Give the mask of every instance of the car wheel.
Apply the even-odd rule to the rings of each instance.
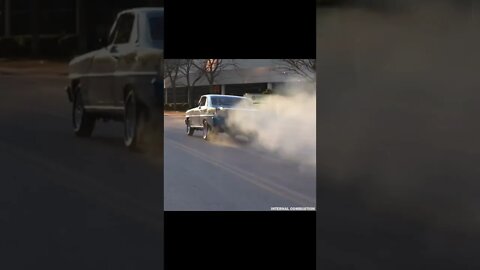
[[[127,94],[125,98],[124,107],[124,144],[131,150],[141,150],[142,139],[144,134],[145,120],[144,113],[140,106],[133,90],[130,90]]]
[[[209,140],[210,138],[211,129],[207,122],[208,121],[203,121],[203,139],[205,140]]]
[[[88,137],[92,134],[95,124],[95,118],[87,113],[85,110],[80,90],[77,90],[75,94],[72,109],[72,117],[73,129],[75,134],[80,137]]]
[[[192,128],[189,120],[187,120],[186,123],[186,132],[188,136],[192,136],[193,135],[195,130],[193,129],[195,128]]]

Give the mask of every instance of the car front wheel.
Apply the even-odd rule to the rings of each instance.
[[[80,90],[77,90],[74,97],[73,104],[72,115],[72,119],[73,129],[75,134],[80,137],[88,137],[92,134],[95,124],[95,118],[87,113],[85,110]]]
[[[189,120],[187,120],[186,123],[186,132],[188,136],[192,136],[194,132],[194,129],[192,128]]]

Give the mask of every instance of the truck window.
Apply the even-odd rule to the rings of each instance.
[[[134,15],[132,14],[127,13],[122,15],[121,15],[118,19],[115,29],[113,33],[113,44],[122,44],[127,43],[130,41],[130,37],[132,32],[134,20]]]
[[[202,97],[199,102],[199,106],[205,106],[206,101],[206,97]]]
[[[164,22],[163,13],[159,13],[155,12],[156,13],[151,13],[148,17],[148,23],[150,35],[150,37],[153,43],[154,47],[161,48],[163,48],[164,32]]]
[[[233,107],[240,103],[241,102],[246,100],[244,98],[236,97],[218,96],[214,96],[212,97],[211,98],[212,106],[217,107],[217,106],[228,107]]]
[[[153,16],[149,18],[150,33],[152,40],[157,41],[163,40],[163,17],[159,16]]]

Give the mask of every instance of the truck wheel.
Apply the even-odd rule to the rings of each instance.
[[[76,136],[83,137],[88,137],[92,134],[95,124],[95,117],[88,114],[85,110],[80,90],[78,88],[75,92],[72,109],[72,119],[73,129]]]
[[[211,129],[207,122],[208,121],[203,121],[203,139],[208,141],[210,138]]]
[[[131,150],[141,150],[141,146],[143,142],[143,138],[145,125],[145,116],[143,111],[139,105],[134,91],[130,90],[127,94],[125,98],[124,106],[124,143],[127,148]]]
[[[186,120],[186,132],[188,136],[192,136],[193,135],[195,130],[193,129],[195,128],[192,128],[189,120]]]

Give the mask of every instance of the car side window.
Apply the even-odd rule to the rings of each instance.
[[[206,97],[202,97],[199,102],[199,106],[205,106],[206,101]]]
[[[131,40],[130,39],[132,33],[134,21],[134,15],[129,13],[125,13],[127,14],[124,14],[119,17],[110,41],[111,44],[122,44],[127,43]]]

